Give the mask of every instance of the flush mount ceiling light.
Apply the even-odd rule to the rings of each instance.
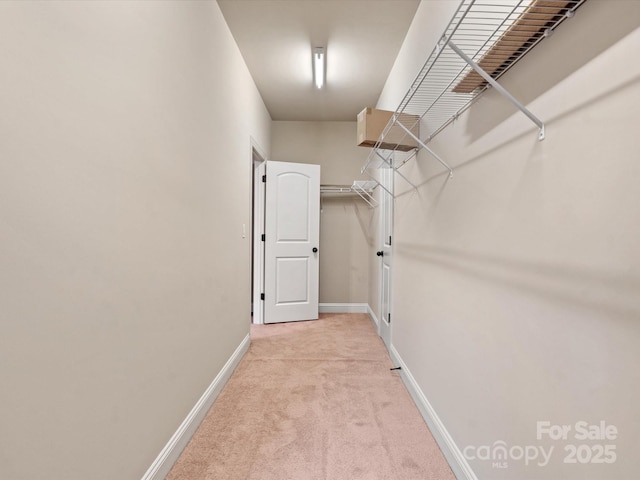
[[[325,67],[325,55],[324,48],[320,47],[316,47],[313,51],[313,64],[314,82],[317,88],[320,89],[324,86]]]

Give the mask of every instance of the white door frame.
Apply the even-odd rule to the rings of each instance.
[[[264,290],[264,244],[261,238],[264,228],[265,190],[262,181],[262,176],[265,172],[266,158],[262,151],[253,138],[251,138],[251,162],[252,196],[253,213],[252,224],[252,263],[251,267],[252,271],[252,294],[251,301],[252,323],[257,324],[262,324],[264,316],[264,306],[261,300],[261,294]]]
[[[264,324],[264,304],[261,295],[264,290],[264,242],[261,237],[264,231],[265,213],[265,185],[262,180],[262,176],[266,174],[266,160],[254,167],[254,213],[253,236],[253,293],[252,302],[253,324]]]

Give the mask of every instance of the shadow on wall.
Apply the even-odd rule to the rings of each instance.
[[[370,207],[362,201],[354,201],[352,207],[361,229],[366,239],[368,246],[372,247],[377,245],[376,236],[376,225],[378,209]]]
[[[369,207],[364,201],[355,196],[350,196],[346,197],[338,194],[334,196],[328,195],[321,197],[321,206],[325,205],[335,207],[341,205],[345,213],[352,212],[355,216],[368,245],[373,247],[375,240],[377,209]]]
[[[635,321],[640,317],[640,301],[636,293],[640,290],[640,277],[623,271],[606,271],[584,266],[530,261],[493,255],[428,245],[399,242],[396,246],[395,255],[404,256],[413,262],[436,266],[448,269],[485,282],[513,287],[530,294],[545,298],[549,300],[593,311],[597,311],[625,319]]]
[[[511,69],[501,77],[500,81],[522,104],[527,105],[633,31],[638,28],[640,21],[640,2],[630,2],[589,0],[577,10],[576,15],[559,26],[552,36],[544,40]],[[478,102],[485,108],[471,108],[469,112],[468,133],[471,141],[477,140],[515,113],[516,109],[510,102],[496,94],[492,96],[484,95]]]
[[[422,188],[438,180],[438,191],[434,199],[431,199],[430,207],[435,207],[450,179],[448,170],[444,170],[431,174],[430,164],[436,161],[425,152],[421,151],[417,160],[417,168],[419,175],[412,176],[410,180],[414,181],[416,176],[424,179],[415,184],[419,193]],[[531,137],[531,155],[535,154],[541,144],[531,130],[524,130],[518,134],[507,137],[485,149],[465,159],[458,164],[452,163],[455,182],[455,172],[485,158],[509,145],[527,137]],[[551,127],[554,123],[577,113],[582,110],[606,100],[611,94],[621,94],[627,89],[634,87],[640,82],[640,76],[635,76],[627,81],[590,98],[586,98],[584,102],[562,112],[552,117],[544,119],[546,126]],[[411,188],[405,188],[402,192],[397,194],[396,197],[402,197],[417,192]],[[480,105],[476,105],[475,109],[481,108]],[[581,141],[581,138],[576,138],[575,141]],[[487,113],[485,108],[481,114]],[[483,122],[474,122],[478,124]]]

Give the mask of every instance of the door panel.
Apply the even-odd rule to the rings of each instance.
[[[270,323],[318,319],[319,261],[319,205],[320,165],[315,165],[268,161],[266,169],[265,258],[265,290],[264,309],[265,323]]]
[[[310,186],[310,179],[306,175],[296,172],[287,172],[276,177],[277,198],[275,211],[277,218],[275,223],[276,229],[276,238],[278,242],[308,242],[310,239],[310,217],[312,214],[309,209]]]
[[[277,258],[276,285],[276,302],[278,305],[309,302],[308,283],[309,269],[308,267],[309,259],[305,257],[299,258]]]
[[[379,333],[388,349],[391,344],[391,286],[392,246],[393,218],[393,196],[383,189],[381,189],[381,208],[380,212],[381,220],[380,230],[382,235],[380,241],[382,254],[381,259],[380,292],[380,312],[381,318],[379,322]],[[381,184],[392,193],[393,191],[393,168],[381,168]]]

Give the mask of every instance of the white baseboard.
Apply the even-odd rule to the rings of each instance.
[[[367,313],[368,313],[371,320],[374,325],[377,332],[379,332],[379,321],[377,317],[371,308],[367,303]]]
[[[235,351],[184,420],[144,475],[141,480],[163,480],[169,472],[174,464],[204,418],[208,411],[244,355],[248,351],[250,344],[250,337],[248,333]]]
[[[370,319],[374,325],[376,332],[378,332],[379,324],[378,319],[368,303],[321,303],[319,306],[319,313],[366,313],[369,315]]]
[[[478,480],[463,454],[450,435],[447,430],[404,362],[392,344],[389,350],[392,359],[395,364],[401,367],[400,373],[403,381],[415,403],[426,422],[434,438],[438,444],[449,464],[454,474],[458,480]]]
[[[368,313],[368,304],[364,303],[319,303],[319,313]]]

